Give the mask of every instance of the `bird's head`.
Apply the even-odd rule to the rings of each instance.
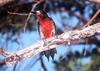
[[[36,13],[36,17],[37,16],[42,19],[44,19],[48,16],[47,15],[44,11],[36,11],[35,15]]]
[[[36,11],[36,15],[41,16],[43,15],[42,11]]]

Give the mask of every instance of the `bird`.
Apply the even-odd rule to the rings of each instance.
[[[33,12],[35,14],[36,18],[38,21],[38,31],[40,36],[43,41],[44,39],[44,43],[46,43],[47,45],[46,39],[51,38],[49,37],[55,36],[56,32],[55,24],[52,18],[49,17],[47,13],[43,10],[40,10]],[[56,52],[57,54],[56,48],[53,49],[45,51],[44,50],[41,54],[46,56],[49,61],[49,59],[50,55],[51,57],[54,61],[54,56]],[[48,48],[49,48],[49,47],[48,46]]]

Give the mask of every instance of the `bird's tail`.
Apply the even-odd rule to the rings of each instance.
[[[54,56],[57,52],[56,48],[51,49],[46,51],[41,52],[41,54],[46,56],[49,62],[49,57],[53,58],[51,59],[54,60]],[[55,46],[56,46],[56,45],[55,44]],[[49,47],[48,46],[48,48],[49,48]]]

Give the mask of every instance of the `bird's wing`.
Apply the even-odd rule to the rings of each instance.
[[[42,28],[39,24],[39,21],[38,24],[38,29],[39,35],[42,35],[40,36],[42,40],[43,38],[44,40],[44,36],[42,32]]]
[[[56,27],[55,23],[51,17],[50,19],[51,21],[53,26],[52,29],[53,27],[53,32],[52,33],[54,37],[56,34]]]

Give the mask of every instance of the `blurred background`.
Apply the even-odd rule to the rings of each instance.
[[[25,59],[15,65],[9,66],[6,65],[1,62],[0,65],[0,71],[100,71],[100,35],[96,35],[91,37],[79,40],[71,41],[71,45],[63,44],[65,45],[60,45],[57,49],[57,53],[55,56],[54,61],[50,58],[49,62],[48,59],[44,56],[40,57],[40,55],[39,54],[33,57]],[[36,19],[33,14],[31,17],[26,28],[26,32],[23,32],[23,30],[27,16],[29,13],[32,7],[33,1],[35,0],[15,0],[11,2],[2,6],[0,6],[0,48],[2,48],[6,50],[11,52],[15,52],[19,50],[23,49],[38,42],[40,39],[40,38],[38,31],[38,27],[37,29],[38,24]],[[73,31],[76,29],[82,29],[82,28],[100,8],[100,3],[95,0],[94,1],[90,0],[46,0],[46,11],[49,16],[50,17],[54,20],[56,27],[56,32],[58,35],[64,32],[65,31]],[[100,22],[100,12],[97,17],[91,22],[91,25],[96,23]],[[0,57],[0,61],[1,61],[5,58],[1,56]],[[42,5],[41,5],[36,9],[42,9]]]

